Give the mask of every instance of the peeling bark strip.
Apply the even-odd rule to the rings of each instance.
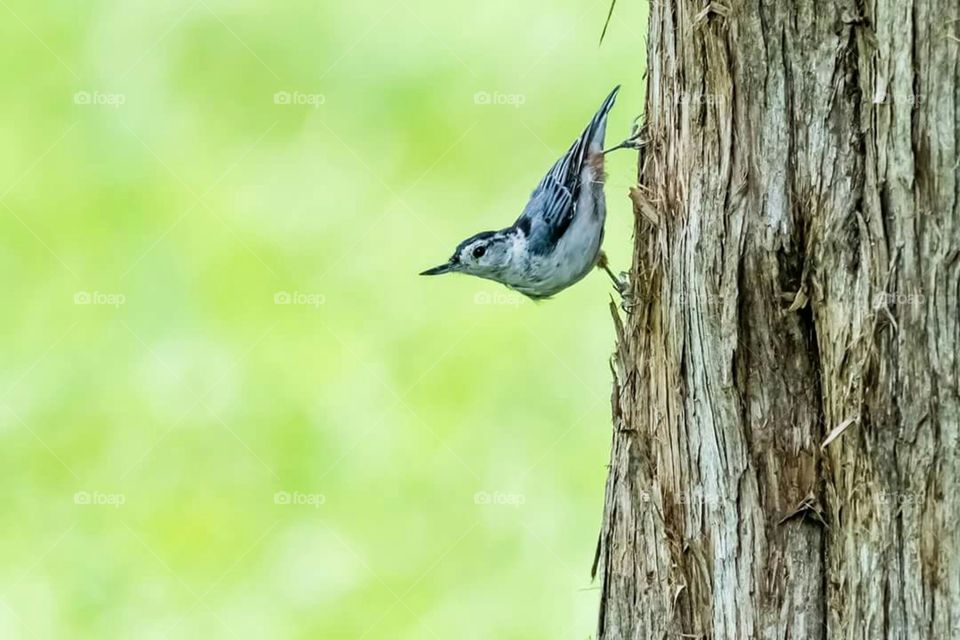
[[[598,636],[604,640],[670,638],[960,638],[960,401],[957,358],[960,347],[960,148],[960,9],[956,0],[770,0],[706,2],[651,1],[648,47],[647,147],[640,160],[639,185],[631,194],[636,218],[632,313],[619,325],[613,398],[614,429],[599,561],[603,587]]]

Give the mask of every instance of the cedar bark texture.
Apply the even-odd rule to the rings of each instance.
[[[955,0],[769,0],[706,2],[653,0],[649,13],[645,148],[640,155],[638,187],[631,192],[636,218],[631,313],[615,315],[618,343],[614,359],[613,438],[598,561],[602,590],[598,637],[604,640],[674,638],[896,638],[941,640],[960,637],[960,393],[957,386],[960,337],[960,155],[960,4]]]

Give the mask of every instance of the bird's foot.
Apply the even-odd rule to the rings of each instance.
[[[647,145],[649,141],[646,136],[646,126],[635,124],[630,135],[627,139],[602,153],[606,154],[619,149],[631,149],[636,151],[640,151]]]
[[[634,306],[629,275],[629,273],[622,271],[617,275],[610,269],[605,252],[601,251],[597,263],[598,268],[603,269],[610,278],[614,286],[621,298],[621,307],[625,312],[629,314]]]
[[[621,149],[631,149],[639,152],[645,147],[648,141],[641,136],[635,136],[625,140],[617,145],[602,152],[605,154]]]
[[[621,299],[620,307],[627,315],[631,314],[636,305],[632,291],[630,279],[628,272],[620,272],[619,277],[614,280],[615,287],[620,295]]]

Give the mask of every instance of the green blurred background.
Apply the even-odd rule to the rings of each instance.
[[[590,638],[599,594],[588,575],[600,522],[609,438],[610,284],[599,271],[552,301],[533,304],[492,283],[464,277],[418,278],[416,273],[445,259],[464,236],[511,223],[539,178],[575,137],[614,84],[625,85],[608,127],[608,143],[624,138],[641,104],[644,6],[620,2],[602,47],[598,45],[608,0],[305,2],[0,0],[0,28],[5,46],[0,127],[0,264],[5,274],[0,363],[0,457],[3,504],[0,546],[0,638]],[[621,152],[609,161],[607,251],[617,271],[628,266],[635,154]]]

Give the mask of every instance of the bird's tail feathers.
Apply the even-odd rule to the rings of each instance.
[[[578,139],[574,143],[570,151],[575,155],[575,166],[580,169],[591,153],[603,153],[607,117],[615,102],[621,85],[617,85],[606,98]]]
[[[587,147],[594,147],[596,144],[601,150],[603,147],[607,117],[615,102],[621,85],[617,85],[611,92],[604,101],[585,130],[582,138],[588,141]]]
[[[567,152],[556,163],[543,179],[537,189],[542,189],[546,184],[551,182],[560,185],[566,185],[570,176],[578,176],[592,152],[602,155],[607,117],[615,102],[621,85],[617,85],[607,97],[582,133],[573,143]]]

